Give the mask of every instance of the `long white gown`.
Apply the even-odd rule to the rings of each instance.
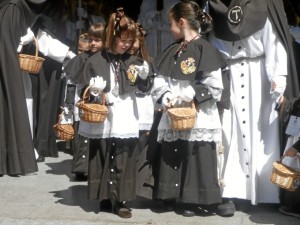
[[[225,111],[223,117],[223,144],[225,148],[225,157],[224,176],[225,186],[223,192],[223,197],[236,198],[251,200],[251,204],[266,203],[279,203],[279,191],[277,187],[270,182],[269,178],[272,168],[272,163],[279,159],[280,152],[278,118],[277,111],[274,110],[275,100],[270,92],[271,86],[271,81],[279,76],[287,74],[287,55],[285,50],[276,35],[268,18],[263,29],[258,31],[251,36],[242,40],[234,42],[225,41],[212,37],[211,42],[216,47],[231,61],[230,70],[231,68],[231,102],[230,109]]]

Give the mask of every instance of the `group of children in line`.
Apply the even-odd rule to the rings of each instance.
[[[263,8],[262,12],[258,17],[254,17],[250,9],[243,6],[250,13],[240,16],[257,21],[256,26],[251,31],[247,30],[247,26],[228,14],[231,24],[226,32],[221,33],[218,7],[239,7],[225,2],[210,1],[207,8],[216,21],[214,29],[219,29],[211,34],[212,18],[207,14],[193,1],[181,1],[172,6],[168,14],[171,33],[176,41],[165,49],[155,58],[150,57],[146,48],[145,33],[141,26],[128,17],[120,7],[111,15],[105,28],[100,24],[92,25],[87,34],[90,49],[70,61],[64,70],[68,80],[65,105],[74,116],[76,135],[73,141],[74,163],[72,171],[79,177],[87,175],[89,199],[99,199],[101,211],[111,211],[123,218],[130,218],[133,212],[125,203],[132,201],[139,195],[162,201],[168,210],[174,210],[178,203],[185,205],[182,215],[187,217],[196,215],[199,205],[214,205],[217,213],[221,216],[232,216],[236,210],[233,201],[224,202],[225,199],[238,198],[250,200],[252,205],[262,202],[279,203],[278,189],[267,178],[271,171],[270,163],[265,161],[275,161],[279,156],[279,150],[267,155],[265,151],[279,149],[279,141],[278,118],[274,110],[274,100],[278,109],[284,100],[283,95],[285,90],[287,70],[283,70],[286,60],[281,60],[283,67],[274,66],[273,45],[277,47],[276,54],[285,55],[286,46],[280,46],[284,41],[278,39],[274,30],[274,24],[270,23],[267,8]],[[74,106],[88,85],[93,98],[100,100],[104,94],[109,113],[103,123],[93,123],[79,119],[78,109]],[[167,112],[170,107],[176,108],[191,107],[196,107],[196,116],[195,123],[191,129],[179,130],[172,128],[170,118]],[[249,92],[254,80],[264,87],[267,78],[272,84],[270,93],[262,91],[253,93]],[[253,72],[247,68],[258,68],[263,61],[266,65],[266,71],[258,73],[260,77],[249,77]],[[259,108],[264,103],[265,113],[256,113],[258,108],[250,107],[254,98]],[[222,166],[222,142],[227,150],[224,172]],[[277,135],[276,141],[270,139],[265,130],[271,128]],[[226,82],[228,68],[231,74],[240,74],[240,79],[233,77]],[[249,46],[257,46],[256,51],[249,52],[245,49]],[[237,37],[233,27],[235,23],[239,25]],[[261,148],[263,152],[253,151],[254,146]],[[260,40],[252,39],[251,35],[261,36]],[[261,6],[261,2],[252,2],[255,7]],[[255,128],[258,120],[262,129]],[[259,158],[260,165],[252,161]],[[260,143],[259,135],[266,143]],[[146,189],[148,194],[143,193]]]
[[[206,14],[195,1],[182,0],[175,3],[167,13],[171,32],[175,41],[154,58],[150,57],[146,47],[145,32],[141,26],[126,15],[122,7],[112,13],[106,24],[95,23],[79,39],[77,56],[72,55],[64,62],[63,71],[66,75],[66,83],[64,100],[65,122],[72,123],[75,130],[75,136],[71,143],[73,158],[72,171],[78,179],[88,179],[88,198],[100,200],[100,211],[110,211],[123,218],[132,218],[132,211],[126,203],[134,200],[138,195],[162,201],[167,210],[175,210],[177,204],[184,204],[182,215],[187,217],[196,215],[200,205],[213,205],[216,212],[221,216],[232,216],[235,211],[234,198],[250,200],[251,204],[266,203],[278,203],[282,200],[285,207],[280,210],[286,214],[298,215],[299,195],[286,193],[279,198],[279,188],[272,184],[269,180],[273,162],[280,158],[280,149],[284,146],[283,133],[284,122],[282,113],[287,112],[287,99],[297,95],[299,91],[297,77],[293,69],[292,53],[281,1],[274,0],[266,1],[254,0],[250,2],[243,0],[211,0],[204,3]],[[45,114],[38,117],[41,125],[48,129],[49,121],[45,119],[57,109],[50,104],[53,99],[58,99],[57,71],[47,70],[47,64],[39,81],[54,87],[50,90],[41,90],[41,106]],[[99,124],[80,119],[83,112],[75,106],[87,91],[93,103],[105,104],[108,109],[107,118]],[[168,112],[170,108],[180,109],[188,107],[195,109],[195,122],[191,128],[180,130],[171,126],[171,119]],[[45,56],[53,54],[48,50],[61,48],[64,53],[60,62],[70,53],[69,48],[53,39],[45,30],[37,30],[41,40],[51,39],[56,48],[45,48],[42,44],[39,49]],[[35,146],[46,147],[47,143],[54,143],[41,130],[37,133]],[[37,171],[33,155],[23,162],[26,173]],[[298,146],[297,141],[285,154],[292,157],[297,157]],[[14,113],[24,106],[22,102],[13,107]],[[1,149],[6,149],[6,138],[1,138]],[[24,148],[33,149],[31,143],[24,143]],[[5,57],[1,57],[1,65],[6,65]],[[24,121],[19,121],[19,126],[26,128]],[[1,128],[1,135],[7,132],[6,128]],[[19,174],[21,170],[17,167],[13,173]],[[1,122],[5,120],[5,112],[1,117]],[[16,87],[22,88],[19,80]],[[22,148],[14,147],[22,153]],[[11,23],[10,19],[6,19],[6,23]],[[8,139],[12,144],[15,140]]]
[[[78,175],[87,175],[89,199],[98,199],[100,203],[100,210],[111,210],[122,218],[132,217],[132,210],[126,206],[126,202],[133,201],[143,188],[148,177],[140,177],[138,165],[153,163],[153,172],[147,174],[154,177],[154,182],[148,186],[152,191],[152,198],[163,201],[167,207],[175,207],[176,201],[185,204],[184,216],[195,216],[194,208],[201,204],[222,204],[222,199],[217,170],[217,149],[222,137],[221,124],[217,104],[221,97],[223,87],[221,70],[226,66],[226,62],[218,51],[203,38],[211,28],[211,18],[193,1],[177,3],[169,12],[172,33],[177,41],[171,45],[155,60],[148,55],[145,43],[145,33],[141,26],[128,17],[120,7],[111,15],[105,29],[99,24],[92,25],[87,33],[90,49],[73,58],[64,69],[67,76],[67,82],[65,108],[74,115],[75,136],[74,141],[74,164],[84,158],[84,166],[79,170],[73,165],[73,172]],[[88,85],[90,93],[94,97],[105,96],[108,113],[104,123],[93,123],[78,119],[78,110],[74,106]],[[179,131],[172,129],[166,110],[170,107],[186,107],[192,103],[196,105],[197,113],[195,125],[191,130]],[[143,151],[156,155],[149,163]],[[149,138],[152,131],[158,134]],[[153,123],[154,116],[160,118]],[[231,216],[235,211],[229,211]]]

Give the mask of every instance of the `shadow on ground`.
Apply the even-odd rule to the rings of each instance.
[[[56,202],[64,205],[73,206],[77,206],[81,207],[84,211],[89,212],[99,213],[99,202],[97,201],[88,200],[87,195],[87,186],[85,185],[74,185],[65,190],[55,191],[51,192],[55,198],[59,198]]]
[[[300,223],[300,218],[297,218],[289,216],[282,215],[278,210],[279,206],[278,204],[259,204],[258,206],[254,206],[250,214],[249,219],[251,221],[257,224],[261,224],[288,225],[299,225]],[[283,219],[284,216],[284,221]]]

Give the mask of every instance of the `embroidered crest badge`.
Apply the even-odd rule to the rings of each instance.
[[[127,76],[128,78],[131,83],[135,83],[136,80],[138,75],[138,71],[135,66],[136,65],[130,65],[127,71]]]
[[[239,6],[235,6],[231,8],[228,12],[228,19],[231,23],[236,24],[237,24],[241,21],[243,14],[242,8]]]
[[[188,58],[188,59],[181,62],[181,68],[182,72],[186,75],[190,74],[196,71],[195,61],[196,60],[192,58]]]

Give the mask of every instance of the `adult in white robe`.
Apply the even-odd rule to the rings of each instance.
[[[264,27],[252,35],[242,40],[233,42],[221,40],[215,37],[212,38],[212,44],[225,54],[230,63],[231,75],[231,102],[229,110],[224,110],[223,119],[223,142],[226,154],[226,163],[224,171],[224,176],[225,186],[223,192],[223,197],[236,198],[251,200],[251,204],[264,203],[279,203],[279,189],[268,180],[272,169],[272,163],[279,159],[280,151],[278,117],[278,113],[275,109],[278,93],[283,93],[285,89],[285,76],[287,73],[287,54],[282,44],[279,40],[269,20],[267,19]],[[280,87],[277,92],[271,91],[271,83],[274,82]]]

